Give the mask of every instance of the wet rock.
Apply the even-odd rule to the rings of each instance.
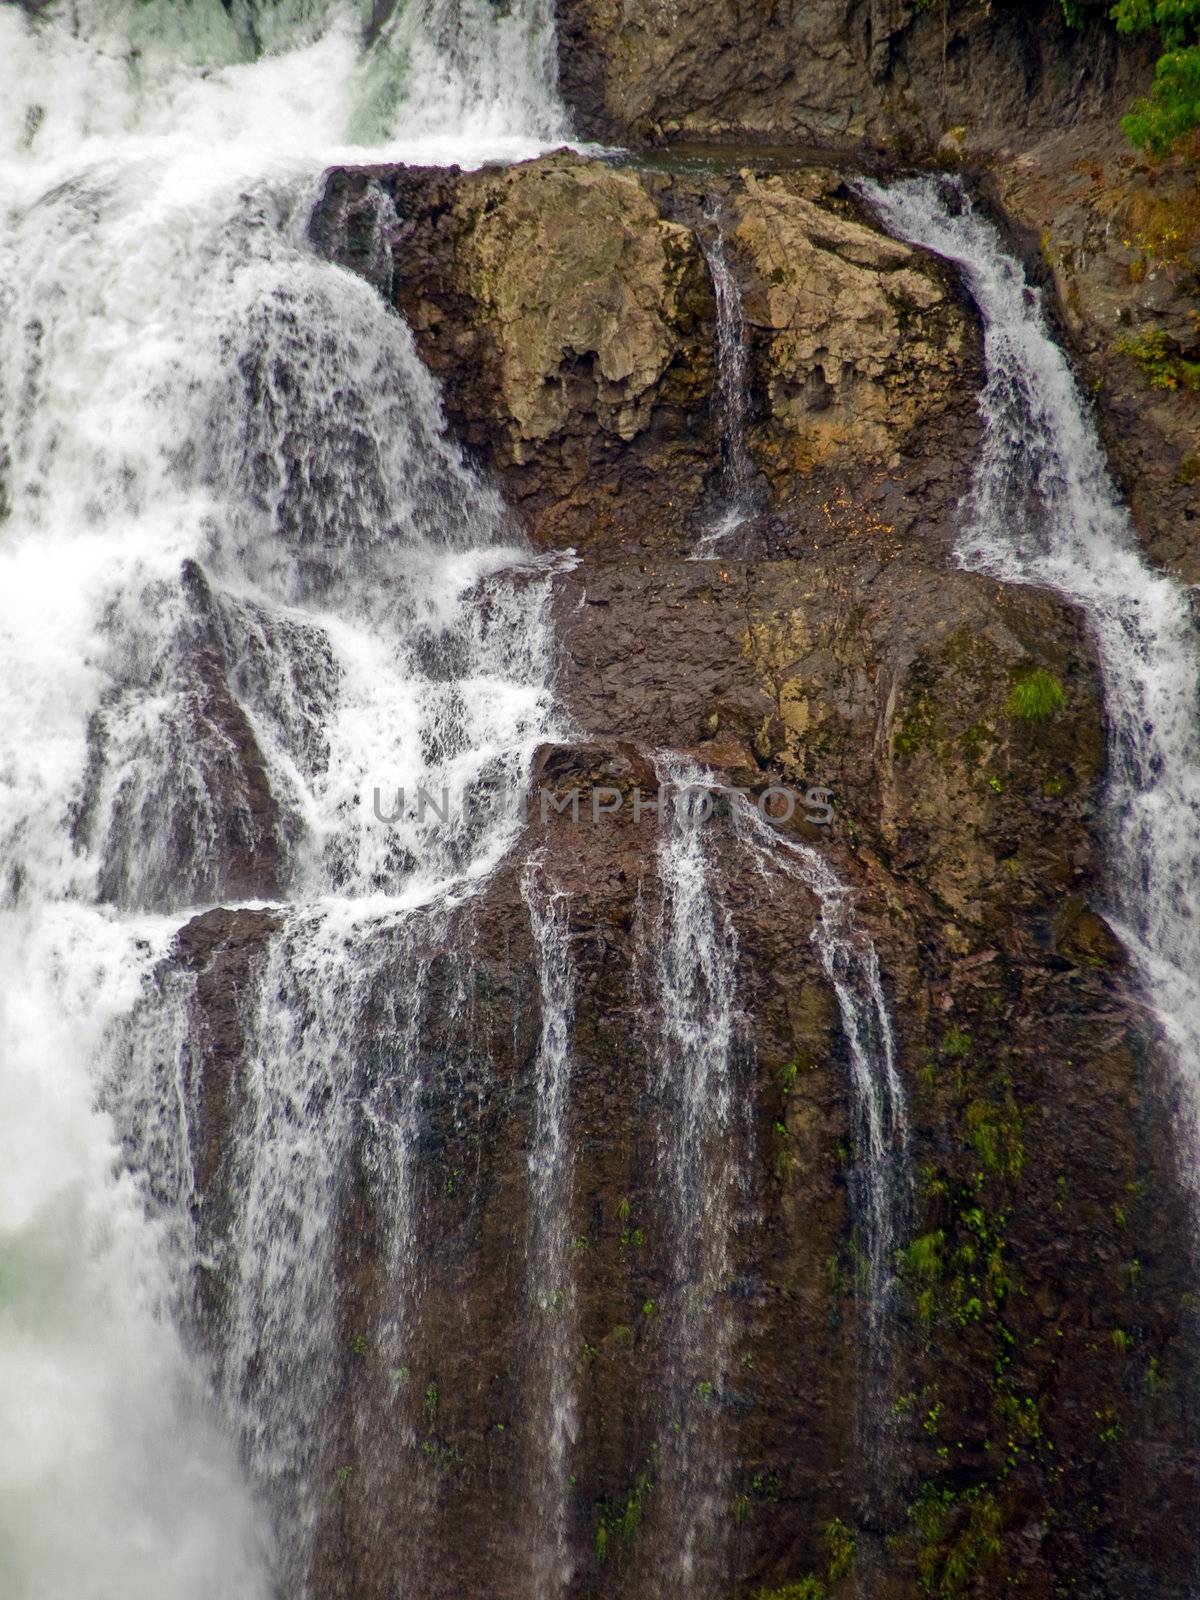
[[[541,997],[521,876],[529,856],[567,899],[575,988],[568,1120],[575,1171],[569,1222],[579,1346],[573,1381],[580,1414],[568,1496],[573,1595],[658,1595],[668,1521],[654,1490],[670,1369],[671,1220],[657,1155],[663,1131],[653,977],[659,816],[631,803],[656,791],[660,750],[682,748],[746,789],[826,780],[836,793],[832,826],[795,821],[787,835],[816,843],[856,895],[858,921],[879,948],[910,1108],[914,1246],[902,1258],[894,1328],[893,1489],[882,1503],[854,1412],[864,1329],[849,1046],[812,938],[819,906],[806,885],[745,855],[722,805],[709,822],[714,886],[737,927],[739,998],[750,1032],[733,1068],[749,1139],[733,1278],[720,1300],[734,1327],[734,1368],[709,1406],[727,1458],[734,1572],[749,1589],[824,1573],[830,1522],[852,1528],[862,1562],[888,1537],[884,1593],[911,1596],[989,1530],[975,1589],[998,1596],[1024,1571],[1038,1593],[1108,1594],[1118,1569],[1129,1594],[1184,1596],[1192,1465],[1169,1388],[1185,1381],[1186,1208],[1171,1168],[1168,1099],[1147,1021],[1129,997],[1094,913],[1090,823],[1102,777],[1101,704],[1077,621],[1053,598],[854,544],[840,552],[753,563],[612,560],[563,575],[557,596],[564,702],[588,736],[537,752],[527,833],[516,854],[438,927],[438,948],[420,979],[423,1028],[416,1056],[397,1052],[396,1008],[415,1003],[411,944],[383,924],[369,946],[374,981],[355,1025],[355,1095],[416,1082],[411,1219],[403,1287],[387,1253],[394,1196],[374,1178],[365,1115],[339,1216],[338,1298],[343,1340],[325,1469],[331,1482],[317,1547],[320,1581],[384,1600],[401,1558],[414,1596],[525,1595],[540,1512],[523,1487],[537,1444],[527,1383],[540,1326],[523,1282]],[[214,911],[183,930],[178,955],[197,976],[201,1127],[225,1126],[270,916]],[[1051,724],[1027,726],[1011,711],[1010,685],[1033,661],[1062,675],[1067,703]],[[596,1527],[640,1483],[637,1520],[615,1548],[597,1552]],[[232,1175],[217,1157],[203,1165],[206,1211],[219,1237]],[[390,1366],[372,1332],[395,1316],[403,1292],[404,1368]],[[1155,1510],[1129,1500],[1153,1481]]]
[[[820,467],[865,472],[876,466],[897,467],[919,426],[929,429],[957,404],[976,374],[977,336],[974,321],[953,284],[925,257],[833,207],[827,190],[814,200],[812,183],[786,175],[760,177],[746,170],[732,190],[729,202],[731,243],[744,278],[746,318],[751,327],[754,379],[767,395],[762,415],[751,431],[751,445],[780,496],[790,493],[794,478]]]

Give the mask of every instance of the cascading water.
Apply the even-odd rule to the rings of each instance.
[[[423,1503],[406,1455],[382,1461],[365,1414],[344,1425],[334,1394],[350,1354],[374,1380],[403,1387],[419,1300],[415,1156],[429,1071],[427,996],[433,954],[452,937],[453,913],[510,850],[519,823],[488,799],[520,786],[534,746],[555,736],[546,568],[511,537],[503,507],[445,439],[437,394],[408,333],[368,286],[313,258],[304,240],[314,181],[330,161],[511,159],[562,137],[548,8],[473,0],[357,15],[351,5],[94,2],[60,17],[0,7],[0,251],[0,848],[5,976],[0,1177],[0,1421],[11,1439],[0,1506],[0,1572],[6,1589],[34,1600],[233,1600],[319,1592],[311,1562],[334,1480],[398,1483],[404,1517],[372,1528],[372,1556],[392,1586],[424,1587]],[[676,1293],[670,1357],[678,1435],[664,1452],[660,1488],[670,1535],[664,1593],[718,1592],[726,1579],[724,1458],[717,1447],[732,1333],[726,1303],[739,1192],[737,946],[701,827],[680,811],[664,818],[658,854],[662,917],[654,943]],[[571,970],[564,904],[533,862],[524,881],[543,997],[528,1178],[527,1294],[546,1333],[526,1353],[542,1386],[525,1434],[531,1589],[548,1600],[567,1583],[574,1310],[568,1265]],[[195,979],[178,935],[198,906],[222,899],[255,949],[231,1002],[240,1034],[222,1149],[224,1216],[201,1202],[207,1149]],[[888,1038],[880,993],[837,897],[810,880],[831,912],[822,955],[841,1002],[856,1073],[877,1087]],[[351,1206],[366,1195],[383,1237],[386,1285],[368,1326],[349,1331],[339,1316]],[[730,429],[745,405],[738,293],[723,257],[715,266]],[[193,1300],[216,1349],[210,1366],[190,1347]],[[744,431],[730,442],[730,489],[743,483]],[[867,1186],[869,1232],[887,1244]]]
[[[959,268],[984,320],[987,379],[979,404],[985,431],[957,549],[961,563],[1011,582],[1046,584],[1082,608],[1094,639],[1103,676],[1110,751],[1106,817],[1112,919],[1135,958],[1176,1059],[1182,1095],[1183,1149],[1194,1152],[1200,1128],[1200,785],[1200,650],[1187,596],[1178,582],[1148,566],[1108,476],[1102,451],[1063,354],[1046,331],[1040,300],[991,223],[976,212],[958,182],[923,178],[885,187],[863,182],[861,191],[893,234],[938,253]]]
[[[537,949],[542,1015],[534,1090],[537,1100],[529,1160],[532,1197],[528,1246],[532,1337],[527,1357],[533,1368],[528,1389],[541,1413],[530,1434],[540,1445],[532,1461],[527,1492],[539,1515],[543,1534],[531,1546],[531,1593],[544,1598],[563,1592],[572,1572],[567,1511],[569,1455],[576,1429],[574,1369],[578,1338],[570,1255],[570,1228],[573,1158],[568,1117],[571,1074],[570,1038],[574,1009],[574,978],[570,953],[566,897],[545,881],[544,863],[536,857],[527,864],[521,884]]]
[[[905,1236],[911,1212],[911,1175],[907,1105],[896,1062],[895,1041],[875,946],[853,917],[853,891],[841,881],[819,851],[780,832],[745,801],[734,810],[738,838],[768,883],[777,872],[802,882],[816,896],[820,914],[810,936],[834,993],[849,1058],[852,1091],[855,1160],[852,1174],[856,1223],[862,1233],[866,1271],[861,1290],[866,1302],[865,1333],[859,1348],[858,1438],[870,1466],[864,1499],[867,1523],[886,1523],[895,1480],[890,1419],[894,1395],[896,1253]],[[859,1553],[858,1582],[869,1584],[880,1565],[881,1552],[866,1543]]]
[[[718,214],[707,217],[708,226],[697,233],[713,285],[716,308],[717,398],[721,444],[721,507],[696,544],[694,559],[714,558],[751,512],[754,495],[754,468],[747,438],[748,402],[748,355],[741,289],[733,270]]]
[[[656,1471],[663,1564],[657,1590],[675,1600],[715,1593],[724,1575],[728,1462],[718,1439],[734,1333],[727,1297],[739,1183],[747,1168],[748,1150],[736,1137],[745,1105],[734,1081],[745,1028],[737,1008],[737,938],[732,919],[717,893],[709,825],[712,778],[692,763],[663,760],[659,769],[661,809],[656,854],[659,906],[649,946],[657,1001],[661,1172],[669,1207],[671,1308],[667,1333],[669,1426],[662,1439]]]
[[[853,895],[816,849],[794,840],[767,822],[755,808],[743,802],[734,811],[739,838],[765,876],[779,871],[804,883],[816,897],[821,912],[811,937],[835,996],[849,1056],[855,1113],[857,1212],[865,1236],[868,1334],[863,1355],[873,1375],[872,1398],[877,1398],[886,1373],[895,1252],[904,1237],[910,1202],[907,1107],[897,1068],[895,1043],[875,946],[853,919]]]
[[[366,49],[351,6],[94,3],[60,16],[0,7],[0,200],[6,219],[0,277],[0,687],[5,723],[0,812],[5,971],[0,1210],[0,1422],[9,1438],[0,1529],[4,1588],[40,1600],[96,1595],[250,1600],[276,1582],[304,1594],[318,1469],[330,1467],[323,1417],[335,1340],[331,1288],[348,1151],[386,1188],[393,1255],[405,1255],[421,981],[402,1004],[377,993],[381,949],[419,959],[440,910],[484,878],[516,837],[516,818],[479,801],[522,778],[532,747],[553,729],[544,574],[509,536],[503,508],[445,440],[436,392],[405,330],[367,286],[312,258],[303,240],[312,186],[324,166],[376,138],[378,159],[474,161],[527,154],[565,129],[552,82],[553,32],[546,9],[475,5],[375,17]],[[211,1262],[193,1220],[197,1147],[186,975],[165,964],[188,905],[284,894],[291,900],[266,919],[254,993],[238,997],[245,1035],[225,1260]],[[278,1559],[171,1310],[186,1304],[192,1269],[221,1268],[219,1389],[254,1482],[286,1529]],[[397,1270],[394,1302],[373,1335],[381,1362],[398,1361],[410,1286]],[[406,795],[388,826],[371,815],[373,788]],[[413,806],[417,788],[450,796],[451,815]],[[376,1046],[365,1064],[353,1041],[368,1010]]]
[[[659,1541],[667,1552],[655,1592],[679,1596],[716,1595],[728,1578],[726,1541],[729,1461],[719,1437],[737,1322],[729,1295],[739,1212],[749,1160],[748,1098],[740,1084],[752,1049],[738,1002],[738,937],[719,892],[712,776],[686,761],[660,763],[660,794],[666,797],[656,853],[659,903],[651,944],[659,1020],[660,1163],[671,1208],[671,1283],[676,1299],[669,1325],[667,1386],[672,1422],[660,1441],[655,1467]],[[782,876],[802,882],[816,898],[820,914],[810,935],[836,999],[849,1059],[854,1110],[856,1207],[866,1258],[866,1335],[861,1346],[860,1434],[873,1462],[872,1502],[880,1503],[890,1485],[887,1439],[895,1254],[907,1227],[910,1199],[907,1111],[877,954],[869,936],[854,922],[852,893],[817,850],[785,834],[742,796],[732,801],[732,844],[763,878],[767,894]]]

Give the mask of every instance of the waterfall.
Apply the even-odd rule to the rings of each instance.
[[[706,218],[710,226],[697,233],[709,272],[716,306],[716,397],[721,448],[721,507],[697,542],[694,559],[711,559],[750,514],[754,500],[754,467],[747,439],[748,405],[748,350],[741,287],[734,273],[717,213]]]
[[[893,1308],[895,1254],[904,1237],[911,1199],[907,1107],[897,1068],[894,1036],[874,944],[853,918],[853,895],[817,850],[789,837],[767,822],[753,806],[743,802],[734,810],[738,836],[764,877],[779,872],[803,883],[816,896],[820,915],[810,936],[835,996],[849,1058],[854,1110],[855,1180],[858,1219],[865,1235],[867,1331],[863,1354],[869,1410],[883,1400],[889,1363],[890,1318]]]
[[[1047,332],[1039,297],[989,221],[976,212],[958,182],[925,178],[883,187],[864,182],[862,191],[890,231],[936,252],[958,267],[984,321],[987,378],[979,403],[985,430],[980,455],[965,504],[957,557],[963,565],[1011,582],[1045,584],[1078,606],[1087,618],[1102,673],[1109,733],[1109,773],[1104,812],[1110,917],[1133,956],[1177,1062],[1186,1149],[1195,1150],[1200,1127],[1200,660],[1189,602],[1182,585],[1148,565],[1112,486],[1094,427],[1065,358]],[[1189,1180],[1195,1185],[1200,1166],[1193,1163]]]
[[[863,1231],[865,1326],[858,1352],[857,1438],[870,1469],[865,1480],[866,1521],[886,1524],[897,1475],[890,1420],[895,1391],[896,1254],[905,1237],[911,1214],[911,1170],[906,1099],[897,1069],[895,1041],[876,950],[868,934],[854,922],[853,894],[817,850],[780,832],[744,801],[734,811],[738,837],[768,885],[778,872],[804,884],[815,895],[820,911],[810,936],[835,997],[850,1066],[854,1160],[851,1176],[856,1225]],[[869,1541],[860,1549],[858,1584],[878,1581],[885,1567],[876,1542]]]
[[[749,1164],[747,1132],[735,1077],[746,1028],[737,1008],[737,934],[721,896],[710,828],[712,776],[687,760],[663,759],[658,768],[662,802],[655,856],[659,902],[650,944],[658,1054],[659,1162],[669,1210],[670,1244],[667,1396],[672,1423],[660,1446],[656,1472],[663,1560],[658,1590],[675,1600],[717,1593],[725,1573],[729,1462],[719,1440],[734,1334],[729,1298],[734,1226],[741,1182]]]
[[[420,1116],[423,971],[445,932],[444,908],[470,898],[517,838],[517,821],[486,799],[523,778],[533,747],[555,731],[546,607],[549,572],[513,535],[503,506],[446,439],[437,392],[406,329],[366,285],[311,256],[304,239],[313,186],[331,159],[462,162],[529,155],[566,130],[553,82],[553,21],[541,0],[500,8],[481,0],[360,16],[350,4],[80,0],[60,14],[0,6],[0,708],[0,943],[8,982],[0,1022],[0,1416],[9,1439],[0,1518],[4,1587],[46,1600],[119,1593],[134,1600],[239,1600],[312,1593],[311,1548],[322,1496],[347,1447],[372,1467],[370,1429],[333,1441],[328,1404],[347,1358],[335,1297],[351,1170],[385,1219],[392,1299],[362,1338],[366,1362],[399,1368],[412,1306],[412,1154]],[[283,901],[259,926],[261,949],[228,999],[242,1031],[220,1243],[198,1189],[206,1086],[194,1033],[195,983],[177,968],[177,935],[199,904]],[[212,1363],[195,1349],[192,1284],[214,1277]],[[400,1581],[408,1551],[379,1533],[377,1556]],[[422,788],[449,807],[413,805]]]
[[[527,1490],[530,1505],[537,1508],[538,1535],[531,1540],[531,1593],[544,1600],[564,1591],[572,1572],[567,1515],[569,1452],[575,1436],[574,1364],[578,1344],[570,1244],[573,1148],[569,1128],[570,1033],[574,1009],[574,980],[570,955],[566,897],[546,882],[544,862],[536,856],[528,862],[521,882],[536,946],[542,1012],[534,1091],[536,1101],[529,1157],[532,1202],[528,1245],[530,1305],[529,1393],[538,1416],[530,1433],[537,1446],[531,1462]]]
[[[656,1576],[657,1592],[679,1597],[717,1595],[727,1579],[729,1460],[721,1438],[722,1413],[729,1405],[736,1320],[730,1295],[737,1227],[751,1155],[746,1074],[752,1046],[738,1002],[738,936],[720,889],[714,778],[688,760],[661,760],[658,775],[665,799],[656,850],[659,905],[648,941],[656,1011],[661,1172],[670,1208],[670,1285],[675,1298],[668,1322],[667,1393],[671,1422],[656,1451],[657,1538],[665,1552]],[[876,949],[853,915],[853,895],[818,851],[783,833],[742,796],[732,804],[730,842],[761,878],[767,895],[786,877],[801,883],[815,896],[818,913],[810,937],[836,1000],[849,1062],[855,1151],[851,1186],[865,1247],[865,1331],[860,1354],[859,1434],[872,1465],[871,1502],[879,1502],[890,1484],[886,1420],[893,1353],[894,1261],[908,1223],[911,1196],[906,1105]]]

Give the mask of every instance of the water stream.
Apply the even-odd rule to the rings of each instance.
[[[747,436],[749,407],[747,334],[740,285],[733,269],[718,213],[707,217],[708,226],[697,233],[713,285],[716,313],[717,416],[721,447],[720,506],[696,543],[693,559],[708,559],[728,551],[729,540],[752,512],[754,500],[754,467]]]
[[[0,6],[0,876],[0,1308],[0,1429],[8,1439],[0,1499],[0,1588],[36,1600],[237,1600],[320,1593],[313,1556],[335,1481],[391,1475],[406,1514],[374,1528],[372,1557],[398,1592],[421,1592],[425,1503],[402,1463],[376,1461],[370,1416],[339,1420],[335,1386],[351,1355],[372,1372],[403,1374],[422,1289],[415,1268],[417,1157],[428,1072],[427,986],[458,909],[486,882],[519,838],[513,812],[470,802],[520,788],[537,745],[565,734],[552,694],[551,569],[518,538],[501,501],[446,437],[437,390],[406,328],[367,284],[312,256],[305,233],[319,174],[332,162],[478,162],[531,155],[568,131],[555,88],[553,23],[546,1],[435,0],[424,6],[81,0],[59,15]],[[672,1527],[670,1592],[717,1592],[726,1579],[724,1455],[714,1448],[732,1335],[726,1297],[743,1166],[735,935],[706,833],[684,810],[664,818],[657,858],[662,910],[654,945],[674,1281],[673,1393],[683,1425],[662,1493]],[[528,1146],[529,1225],[521,1258],[537,1399],[525,1426],[530,1592],[549,1600],[569,1582],[574,1302],[570,1276],[572,966],[565,900],[535,860],[523,876],[542,1003]],[[843,1009],[865,1146],[863,1198],[880,1306],[895,1223],[891,1173],[902,1117],[878,973],[850,926],[844,896],[805,857],[800,867],[824,907],[817,945]],[[229,987],[221,1216],[204,1193],[211,1107],[195,968],[180,964],[178,937],[199,909],[221,901],[247,952]],[[385,1235],[386,1293],[348,1352],[340,1310],[351,1189]],[[745,488],[744,351],[736,288],[722,252],[715,256],[732,506]],[[449,811],[415,804],[419,790],[449,797]]]
[[[861,184],[862,191],[890,232],[940,254],[958,267],[984,321],[987,377],[979,402],[985,436],[965,506],[957,556],[963,565],[1008,581],[1046,585],[1081,608],[1094,639],[1103,680],[1109,735],[1109,774],[1104,814],[1110,918],[1132,952],[1175,1057],[1181,1094],[1181,1149],[1194,1151],[1200,1127],[1200,650],[1187,594],[1177,581],[1148,564],[1109,477],[1099,439],[1063,352],[1048,332],[1039,296],[989,220],[976,211],[958,181],[921,178],[892,185]],[[1192,1183],[1200,1168],[1185,1162]]]

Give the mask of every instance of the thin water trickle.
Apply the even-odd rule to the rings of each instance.
[[[658,774],[664,801],[656,847],[658,912],[650,943],[657,1030],[660,1167],[669,1210],[669,1290],[667,1398],[668,1414],[656,1469],[660,1525],[658,1541],[664,1553],[658,1589],[672,1600],[715,1594],[726,1575],[730,1462],[720,1440],[735,1330],[729,1298],[736,1211],[750,1156],[735,1075],[746,1048],[746,1025],[737,1005],[738,935],[721,893],[714,834],[707,817],[713,775],[682,759],[661,759]]]
[[[713,285],[716,313],[717,419],[721,444],[720,505],[693,550],[693,559],[709,559],[728,552],[729,541],[753,511],[755,473],[747,435],[749,407],[748,350],[741,286],[735,275],[718,213],[707,218],[707,226],[697,233]]]
[[[569,1585],[573,1567],[568,1512],[570,1456],[577,1423],[574,1377],[578,1332],[570,1246],[574,1151],[570,1125],[571,1037],[575,1000],[567,897],[548,880],[544,861],[537,855],[529,860],[522,876],[522,890],[534,938],[541,1005],[541,1023],[534,1084],[535,1106],[529,1158],[532,1203],[527,1245],[529,1294],[527,1359],[530,1364],[528,1391],[536,1418],[530,1433],[535,1445],[528,1473],[529,1504],[537,1506],[541,1535],[530,1548],[531,1592],[538,1600],[551,1600]]]

